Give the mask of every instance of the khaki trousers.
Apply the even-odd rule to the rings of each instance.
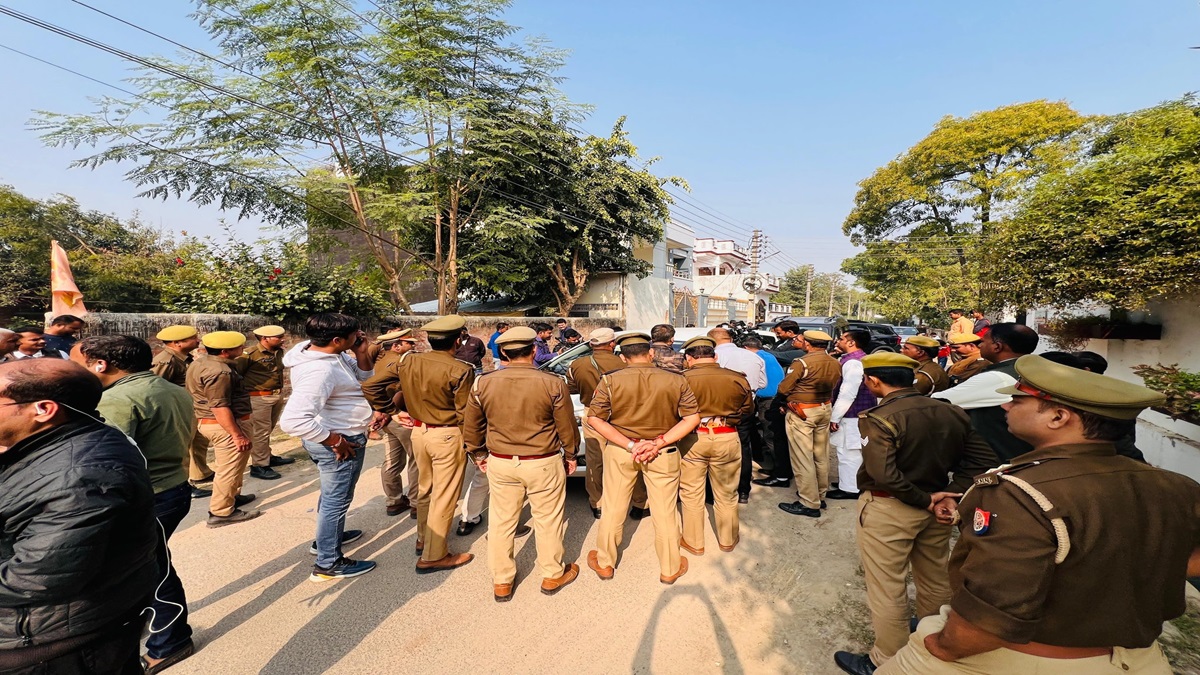
[[[1003,648],[968,657],[955,662],[945,662],[935,658],[924,646],[924,637],[941,631],[946,623],[950,608],[946,605],[937,613],[922,620],[904,647],[890,660],[876,671],[877,675],[1121,675],[1127,674],[1170,675],[1172,671],[1157,641],[1148,648],[1139,649],[1113,648],[1112,655],[1075,659],[1055,659],[1033,656]]]
[[[660,573],[665,576],[675,575],[680,568],[679,533],[677,513],[680,473],[680,457],[678,451],[664,452],[648,464],[635,463],[630,452],[621,446],[606,443],[603,450],[604,482],[601,506],[602,511],[597,536],[598,563],[602,567],[616,566],[619,545],[623,538],[623,527],[638,474],[644,475],[652,523],[655,530],[655,546],[660,565]]]
[[[600,507],[603,491],[604,464],[602,447],[609,442],[585,423],[582,425],[583,435],[586,445],[587,468],[585,474],[585,483],[591,508]],[[640,509],[646,508],[647,502],[646,484],[640,472],[636,479],[632,499],[632,505]]]
[[[218,425],[200,425],[197,420],[197,428],[193,436],[189,451],[190,460],[188,464],[189,476],[189,481],[194,484],[212,480],[215,472],[210,468],[208,459],[210,452],[209,441],[207,437],[201,430],[206,426],[220,426]]]
[[[831,409],[829,403],[805,410],[806,420],[789,410],[786,416],[786,431],[789,443],[790,458],[795,480],[799,501],[808,508],[819,509],[829,486],[829,448]]]
[[[419,486],[417,506],[418,538],[424,545],[422,559],[426,561],[436,561],[448,555],[447,539],[458,498],[462,488],[466,458],[460,429],[456,427],[434,427],[417,426],[412,431],[412,442],[414,455],[417,462]]]
[[[418,498],[418,472],[413,450],[412,438],[413,430],[393,422],[382,429],[385,452],[381,469],[382,488],[385,495],[385,506],[390,507],[396,506],[402,496],[407,496],[411,504],[416,505]]]
[[[906,578],[910,563],[916,590],[916,616],[922,618],[936,614],[941,606],[950,602],[951,596],[947,567],[951,526],[937,523],[933,514],[926,510],[907,505],[897,499],[876,497],[868,491],[861,494],[857,503],[858,519],[856,535],[866,583],[868,604],[876,639],[869,655],[876,665],[885,663],[908,641],[910,615]]]
[[[271,434],[278,421],[283,409],[285,400],[280,393],[260,396],[251,396],[251,409],[250,428],[252,441],[251,462],[254,466],[267,467],[271,456],[270,440]]]
[[[515,580],[517,569],[514,557],[514,541],[520,513],[527,495],[530,505],[532,526],[534,530],[538,568],[543,578],[554,578],[563,574],[564,538],[565,534],[564,515],[566,475],[562,455],[534,460],[508,459],[489,456],[486,474],[489,484],[489,505],[488,548],[489,564],[494,584],[509,584]]]
[[[228,516],[235,511],[235,497],[240,494],[247,464],[250,458],[250,452],[238,452],[231,436],[220,424],[201,424],[199,429],[213,450],[215,462],[215,471],[209,511],[213,516]]]
[[[706,524],[705,491],[706,478],[711,482],[714,502],[714,511],[717,539],[720,546],[731,547],[739,541],[739,521],[737,491],[742,461],[741,444],[737,433],[715,434],[700,433],[687,435],[680,443],[681,460],[680,495],[682,509],[683,539],[690,547],[704,549]]]

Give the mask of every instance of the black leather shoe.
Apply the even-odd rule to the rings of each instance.
[[[274,480],[279,479],[283,476],[268,466],[257,466],[255,465],[250,467],[250,476],[256,478],[266,480]]]
[[[629,510],[629,517],[636,520],[640,520],[650,515],[650,508],[639,508],[635,506]]]
[[[738,493],[738,504],[748,504],[749,500],[749,493]]]
[[[598,520],[601,518],[602,512],[599,507],[591,507],[591,511],[594,518]]]
[[[256,494],[240,494],[235,496],[235,508],[248,504],[256,500]]]
[[[835,664],[845,672],[854,675],[872,675],[876,671],[876,667],[867,654],[858,654],[842,651],[837,651],[834,656]]]
[[[519,524],[515,531],[515,537],[522,537],[530,534],[532,530],[530,526],[526,525]]]
[[[200,499],[207,498],[211,497],[212,493],[212,489],[205,489],[193,486],[191,488],[191,497],[194,499]]]
[[[804,506],[799,500],[791,503],[781,503],[778,505],[781,510],[794,515],[799,515],[814,518],[819,518],[821,514],[820,510],[811,508]]]
[[[826,493],[826,499],[843,500],[857,500],[860,494],[856,492],[848,492],[837,489],[833,489]]]
[[[758,485],[768,487],[780,487],[785,488],[790,487],[791,483],[790,479],[772,477],[772,478],[753,479],[751,483]]]
[[[297,461],[293,458],[273,455],[271,455],[269,461],[269,466],[271,467],[288,465]]]
[[[825,500],[821,500],[820,504],[820,508],[823,509],[827,508],[827,504]]]
[[[467,536],[479,525],[481,521],[470,522],[470,521],[460,520],[460,523],[456,530],[456,535],[461,536]]]

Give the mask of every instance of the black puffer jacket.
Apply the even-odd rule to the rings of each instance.
[[[120,431],[91,420],[69,423],[27,438],[0,455],[0,650],[53,642],[106,629],[144,607],[158,581],[155,547],[158,535],[153,514],[153,493],[142,456]]]

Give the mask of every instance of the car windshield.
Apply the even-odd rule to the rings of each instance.
[[[918,331],[916,327],[902,326],[897,326],[893,328],[897,334],[902,335],[917,335]]]
[[[557,355],[550,361],[539,367],[539,370],[550,372],[559,375],[565,376],[571,363],[575,360],[592,352],[591,346],[587,342],[583,342]]]

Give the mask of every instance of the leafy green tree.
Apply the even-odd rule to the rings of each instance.
[[[1077,161],[1044,176],[1013,218],[1003,226],[995,244],[1009,262],[998,272],[1003,283],[1021,303],[1066,306],[1087,302],[1101,302],[1117,308],[1137,309],[1154,299],[1178,297],[1194,293],[1200,274],[1200,113],[1200,102],[1192,95],[1150,108],[1100,121],[1089,144],[1075,156]]]
[[[256,246],[237,240],[227,228],[227,240],[220,244],[210,239],[188,239],[179,251],[179,268],[164,281],[164,298],[171,310],[185,312],[256,314],[281,319],[302,319],[314,313],[334,311],[362,317],[373,317],[387,312],[389,306],[385,290],[371,284],[370,276],[346,267],[312,265],[305,246],[295,242],[265,241]]]
[[[84,301],[91,309],[113,312],[140,312],[155,311],[160,308],[160,279],[173,265],[172,242],[160,233],[136,221],[123,222],[106,214],[81,208],[74,199],[64,196],[42,201],[28,198],[9,186],[0,186],[0,307],[32,317],[46,311],[50,304],[49,272],[51,240],[57,240],[67,252],[77,284],[84,295]]]
[[[792,305],[794,315],[803,315],[808,314],[821,316],[830,314],[830,307],[832,303],[832,314],[838,314],[852,317],[857,316],[862,293],[854,288],[842,274],[816,272],[813,265],[807,264],[787,270],[780,282],[780,291],[772,297],[772,302]]]
[[[981,305],[996,307],[1006,303],[1006,290],[993,286],[987,273],[996,264],[987,241],[994,235],[998,218],[1009,212],[1019,198],[1039,176],[1063,166],[1071,154],[1073,134],[1087,121],[1063,102],[1034,101],[1001,107],[962,118],[947,116],[920,142],[861,182],[854,206],[842,229],[857,245],[868,244],[868,250],[843,262],[843,271],[855,275],[891,317],[919,314],[940,315],[953,306]]]
[[[521,137],[536,136],[543,127],[529,122],[529,110],[552,110],[554,126],[560,127],[580,113],[554,89],[562,55],[538,41],[510,44],[516,29],[500,17],[510,0],[381,0],[360,13],[341,0],[198,0],[197,18],[213,39],[220,64],[198,55],[160,61],[170,73],[146,69],[132,82],[142,96],[136,100],[102,99],[94,113],[81,115],[42,114],[37,124],[50,145],[99,147],[100,151],[75,163],[87,167],[124,162],[134,165],[126,177],[145,188],[144,196],[163,198],[181,196],[312,233],[316,244],[329,245],[327,234],[364,246],[363,258],[385,277],[393,302],[409,310],[406,286],[418,277],[435,279],[440,313],[455,311],[464,273],[460,259],[476,235],[486,244],[499,222],[532,215],[511,198],[510,176],[521,175],[537,153]]]

